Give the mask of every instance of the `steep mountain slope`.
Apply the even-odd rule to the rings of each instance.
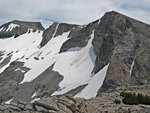
[[[102,18],[83,26],[79,25],[74,25],[63,23],[53,23],[48,29],[44,30],[40,23],[13,21],[3,25],[0,28],[0,93],[0,103],[5,102],[9,103],[11,101],[33,101],[53,95],[71,94],[77,97],[89,98],[94,97],[101,92],[114,90],[115,88],[120,86],[129,87],[133,85],[149,84],[150,76],[149,78],[150,64],[149,65],[150,57],[150,52],[149,48],[150,42],[150,26],[113,11],[105,14]]]
[[[99,51],[97,54],[96,64],[94,70],[94,72],[96,72],[109,62],[109,66],[106,77],[104,81],[104,83],[100,91],[105,91],[112,90],[117,87],[120,86],[127,86],[129,87],[133,85],[149,84],[150,79],[149,75],[150,71],[150,63],[149,65],[150,59],[150,48],[149,50],[150,42],[150,26],[141,22],[135,20],[115,12],[108,12],[101,18],[101,22],[96,34],[99,34],[93,41],[93,45],[95,45],[94,43],[98,43],[96,39],[100,39],[100,42],[102,42],[99,47]]]
[[[80,91],[87,85],[91,78],[91,73],[93,69],[94,65],[95,56],[93,52],[93,47],[91,43],[94,37],[94,31],[89,37],[91,38],[88,43],[86,47],[80,48],[73,48],[64,53],[60,53],[60,49],[63,43],[70,38],[69,35],[70,32],[75,31],[82,28],[82,26],[74,25],[62,24],[58,24],[56,28],[55,22],[52,26],[43,32],[43,31],[36,30],[35,32],[28,32],[21,35],[16,38],[12,37],[5,39],[0,39],[1,47],[1,54],[2,52],[1,61],[1,78],[2,82],[1,89],[4,93],[1,93],[1,102],[10,99],[13,101],[23,100],[21,101],[29,101],[51,95],[53,92],[53,95],[58,94],[63,94],[68,92],[76,88],[78,89],[74,95]],[[98,91],[99,87],[97,87],[90,95],[88,98],[95,96],[97,91]],[[54,91],[58,89],[58,85],[60,87],[61,91],[60,90],[54,93]],[[86,65],[88,67],[88,71],[85,70]],[[41,45],[43,41],[46,45]],[[15,84],[10,87],[10,83]],[[34,29],[27,28],[32,31]],[[16,66],[12,68],[12,64]],[[83,69],[84,70],[86,71],[82,74]],[[22,65],[18,65],[19,62]],[[63,81],[60,83],[58,82]],[[2,86],[5,85],[5,87]]]

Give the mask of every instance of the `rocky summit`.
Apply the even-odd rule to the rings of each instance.
[[[28,22],[15,20],[0,26],[0,104],[0,112],[21,112],[30,113],[38,112],[61,113],[132,113],[146,113],[150,112],[149,100],[150,96],[150,62],[150,25],[146,24],[114,11],[104,13],[103,17],[86,25],[79,25],[63,23],[53,23],[49,28],[45,29],[40,22]],[[134,101],[134,103],[142,102],[147,104],[137,104],[130,105],[124,102],[121,92],[124,91],[129,92],[134,94],[129,94],[130,96],[134,95],[134,96],[138,95]],[[141,101],[137,100],[142,97]]]
[[[9,22],[1,26],[0,27],[0,38],[6,38],[14,36],[15,38],[27,32],[31,32],[31,28],[34,33],[36,30],[44,30],[44,28],[41,24],[40,22],[28,22],[15,20],[11,22]]]

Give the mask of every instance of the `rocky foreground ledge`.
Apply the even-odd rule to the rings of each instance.
[[[117,99],[121,101],[123,97],[120,96],[120,92],[124,91],[138,94],[139,93],[143,95],[147,95],[150,96],[150,85],[143,85],[141,86],[134,86],[129,88],[119,87],[114,91],[112,92],[102,93],[98,95],[97,96],[97,97],[89,99],[78,98],[74,98],[70,95],[54,96],[42,99],[38,101],[36,101],[32,103],[20,102],[16,103],[12,102],[10,104],[6,104],[0,105],[0,113],[149,113],[150,111],[150,105],[127,105],[122,103],[122,100],[120,104],[116,104],[113,102]]]

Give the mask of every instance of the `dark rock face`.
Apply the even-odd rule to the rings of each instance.
[[[2,29],[0,32],[0,38],[8,38],[14,36],[15,38],[27,32],[29,28],[34,30],[33,31],[33,32],[37,30],[44,30],[44,28],[41,24],[40,22],[28,22],[15,20],[14,21],[7,23],[1,26],[0,25],[0,29]],[[16,24],[17,26],[11,29],[10,31],[6,29],[12,24]]]
[[[60,23],[54,36],[55,37],[59,35],[61,35],[65,32],[71,31],[78,28],[80,26],[78,25],[72,24]]]
[[[64,52],[71,48],[78,47],[85,47],[87,45],[88,41],[91,37],[89,36],[93,33],[91,32],[96,29],[98,25],[97,22],[98,24],[98,20],[96,21],[91,23],[86,26],[79,26],[78,29],[75,29],[71,31],[68,37],[71,38],[65,42],[62,46],[60,52]]]
[[[36,78],[30,82],[23,83],[19,88],[14,94],[14,97],[12,101],[20,101],[29,102],[35,98],[40,98],[49,96],[60,87],[58,86],[59,82],[63,80],[63,76],[59,74],[59,73],[52,70],[53,66],[54,65],[52,65]],[[36,92],[36,96],[34,97],[31,96]]]
[[[115,12],[110,12],[105,14],[103,18],[101,19],[101,23],[100,27],[102,27],[102,30],[100,30],[100,34],[99,36],[101,41],[101,39],[105,40],[100,46],[100,47],[96,61],[94,71],[95,73],[105,65],[109,63],[109,66],[106,77],[102,86],[100,90],[100,92],[112,90],[117,87],[120,86],[129,86],[134,85],[149,84],[150,79],[149,75],[150,71],[150,63],[149,65],[150,59],[150,50],[148,49],[150,45],[150,32],[147,32],[150,30],[150,26],[120,14]],[[93,46],[97,42],[96,37],[93,41]]]
[[[78,26],[79,25],[75,25],[63,23],[53,23],[49,28],[45,30],[42,36],[43,37],[42,41],[40,45],[42,47],[47,44],[47,42],[53,37],[57,37],[55,36],[61,35],[65,32],[67,32],[77,28]]]
[[[55,33],[56,28],[58,25],[58,23],[55,23],[53,24],[48,28],[44,31],[42,36],[43,38],[41,43],[40,44],[41,48],[42,47],[47,44],[48,41],[52,38],[54,33]]]
[[[0,93],[1,91],[0,96],[0,103],[3,103],[1,102],[6,101],[12,98],[13,97],[13,93],[18,89],[19,84],[23,79],[24,75],[29,69],[25,67],[23,67],[24,63],[22,62],[15,61],[11,63],[9,67],[4,70],[0,75]]]

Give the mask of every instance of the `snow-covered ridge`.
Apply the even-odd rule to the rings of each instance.
[[[9,31],[13,31],[11,30],[17,27],[20,27],[18,26],[20,25],[11,23],[7,26],[9,27],[4,27],[0,28],[0,32],[4,31],[8,32]]]

